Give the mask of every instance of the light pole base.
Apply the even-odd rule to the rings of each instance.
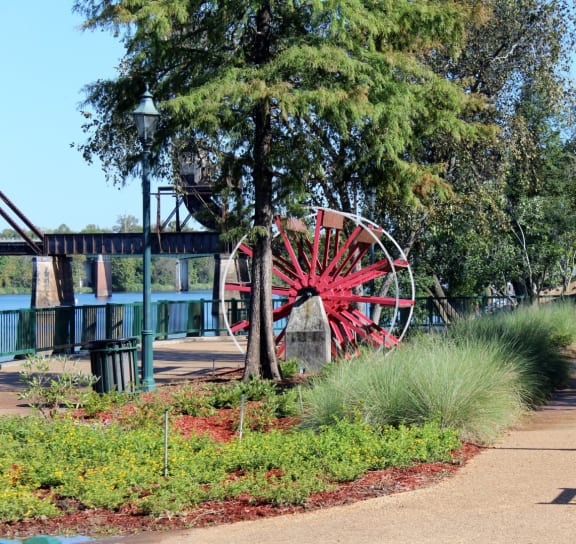
[[[142,371],[141,390],[145,392],[156,391],[156,386],[154,378],[153,357],[153,331],[149,329],[142,329]]]
[[[147,378],[142,380],[141,385],[141,391],[144,392],[151,392],[156,391],[157,388],[154,379],[149,379]]]

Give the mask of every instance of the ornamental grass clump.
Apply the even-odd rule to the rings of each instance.
[[[304,425],[316,428],[341,418],[365,421],[378,426],[438,422],[442,428],[456,428],[462,439],[480,442],[491,442],[505,428],[513,424],[525,410],[545,402],[553,390],[565,384],[570,376],[570,364],[563,349],[576,340],[575,310],[573,305],[550,304],[534,308],[525,308],[512,312],[459,321],[443,335],[416,335],[391,353],[386,354],[367,350],[354,359],[334,364],[316,380],[305,393]]]
[[[553,390],[566,384],[570,376],[570,363],[563,350],[576,340],[576,312],[573,304],[551,303],[537,306],[524,307],[512,312],[499,314],[478,319],[468,319],[459,321],[448,329],[447,337],[460,344],[476,340],[496,344],[503,350],[510,365],[515,365],[523,384],[524,401],[530,408],[543,403],[548,399]]]
[[[330,425],[341,419],[367,421],[381,426],[398,424],[407,420],[406,415],[410,402],[406,387],[409,369],[396,358],[385,358],[382,353],[365,349],[358,358],[342,361],[325,369],[321,375],[311,381],[311,387],[304,390],[303,397],[304,403],[303,426],[317,428],[323,425]]]
[[[480,341],[472,341],[457,343],[430,336],[418,349],[407,349],[402,362],[411,367],[410,379],[407,385],[410,407],[406,410],[407,420],[412,422],[437,421],[441,427],[457,429],[462,439],[482,443],[491,442],[505,429],[517,421],[524,411],[524,399],[526,394],[519,364],[513,363],[514,356],[510,355],[498,345]],[[426,358],[421,357],[421,348],[429,352]]]
[[[509,355],[498,348],[483,342],[457,343],[429,335],[403,346],[387,357],[383,353],[365,352],[356,359],[343,363],[328,375],[318,380],[305,394],[305,425],[315,427],[326,424],[335,418],[359,419],[380,427],[388,425],[413,424],[420,425],[435,421],[443,428],[457,429],[462,439],[480,442],[490,441],[505,427],[515,422],[522,412],[522,388],[517,371],[504,360]]]

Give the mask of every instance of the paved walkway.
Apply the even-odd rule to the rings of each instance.
[[[154,342],[154,380],[159,386],[204,376],[223,374],[243,368],[244,356],[230,339],[218,337],[203,337],[201,338],[187,338],[179,340],[161,341]],[[25,386],[19,379],[23,361],[19,359],[7,362],[0,363],[0,414],[24,414],[32,412],[24,401],[18,400],[18,393],[23,391]],[[68,357],[69,363],[74,363],[77,370],[87,374],[91,373],[90,355],[86,351]],[[49,370],[55,374],[62,371],[62,364],[55,360]]]
[[[549,404],[526,418],[522,424],[475,458],[453,476],[433,486],[419,490],[308,513],[206,528],[164,533],[151,533],[103,541],[125,544],[261,544],[330,544],[334,543],[351,544],[475,544],[562,544],[576,542],[576,384],[572,382],[571,387],[559,392]],[[155,349],[156,382],[202,373],[232,369],[243,360],[230,345],[220,342],[205,344],[192,342]],[[16,366],[0,369],[0,399],[4,398],[10,386],[8,376]],[[6,413],[15,408],[5,400],[0,402],[0,413]]]

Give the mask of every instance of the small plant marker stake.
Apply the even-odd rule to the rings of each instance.
[[[239,432],[239,438],[240,442],[242,440],[243,430],[244,412],[244,408],[245,394],[242,394],[241,399],[240,413]]]
[[[215,375],[215,359],[212,359],[212,376],[214,379]]]
[[[301,412],[303,412],[303,400],[302,395],[301,386],[302,385],[298,384],[297,388],[299,399],[299,403]],[[305,370],[303,367],[299,368],[299,374],[302,375],[304,374]]]
[[[165,408],[164,417],[164,477],[168,477],[168,414],[169,410]]]

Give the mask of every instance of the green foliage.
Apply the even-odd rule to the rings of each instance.
[[[231,409],[236,419],[235,429],[239,427],[240,415],[239,410],[244,400],[244,428],[266,430],[276,418],[296,416],[299,412],[297,391],[292,389],[281,391],[270,381],[252,380],[247,382],[236,382],[229,384],[185,384],[163,389],[161,393],[147,393],[136,395],[114,392],[110,392],[103,395],[92,393],[87,394],[82,405],[83,411],[88,417],[93,417],[99,413],[109,413],[111,417],[127,428],[139,428],[162,425],[166,409],[174,415],[186,415],[203,417],[215,414],[218,409]]]
[[[28,405],[36,410],[45,417],[54,417],[61,409],[77,408],[85,403],[91,392],[84,389],[93,385],[98,380],[95,376],[85,374],[77,369],[77,361],[70,361],[67,357],[48,358],[37,355],[29,358],[22,364],[23,369],[20,373],[19,380],[25,384],[25,390],[19,394],[19,398],[27,401]],[[52,372],[51,365],[60,365],[59,373]]]
[[[200,416],[206,416],[215,413],[215,407],[210,395],[201,394],[197,387],[188,384],[175,388],[170,395],[170,405],[172,410],[183,415]]]
[[[295,375],[299,372],[299,362],[295,359],[289,359],[280,363],[280,368],[282,377],[285,378],[291,377]]]
[[[247,432],[242,439],[222,444],[203,436],[193,435],[187,439],[177,434],[170,435],[168,478],[163,475],[163,441],[162,426],[128,427],[114,423],[105,426],[66,418],[44,421],[34,417],[22,418],[2,417],[0,421],[0,437],[3,445],[0,454],[0,520],[5,521],[41,515],[57,515],[58,509],[52,501],[53,494],[77,499],[87,507],[116,509],[129,504],[143,514],[164,515],[183,513],[204,501],[225,499],[248,493],[253,501],[275,504],[302,504],[312,492],[328,489],[336,482],[354,479],[370,469],[384,468],[395,464],[405,466],[421,461],[450,460],[452,451],[460,445],[454,434],[431,424],[423,428],[401,427],[377,431],[362,423],[339,421],[318,431],[266,432]],[[49,488],[53,493],[38,493]]]
[[[332,366],[304,395],[306,425],[318,428],[336,419],[361,420],[380,426],[392,424],[437,422],[441,427],[458,429],[461,438],[489,443],[505,428],[513,424],[525,410],[545,401],[553,389],[564,384],[569,377],[569,363],[560,348],[576,338],[574,306],[549,305],[543,308],[523,310],[459,322],[444,336],[417,336],[387,356],[366,352],[356,359]]]
[[[213,161],[215,187],[222,190],[222,199],[246,199],[231,206],[240,212],[237,217],[226,216],[226,230],[253,215],[242,211],[255,203],[258,215],[274,201],[282,208],[309,202],[313,195],[335,207],[352,211],[355,199],[377,186],[381,194],[394,194],[405,201],[418,200],[423,194],[447,194],[449,190],[441,176],[446,157],[429,154],[429,143],[441,139],[447,147],[474,139],[484,132],[478,113],[484,106],[454,80],[435,73],[425,62],[431,51],[455,57],[464,44],[465,26],[477,18],[475,11],[456,3],[431,3],[426,1],[277,3],[235,2],[205,10],[201,1],[186,2],[184,9],[175,9],[171,3],[120,1],[112,11],[94,0],[76,0],[73,7],[85,17],[85,28],[125,32],[126,50],[122,73],[116,81],[100,81],[88,86],[86,108],[88,141],[79,147],[87,159],[99,155],[109,176],[121,181],[138,165],[138,151],[125,114],[133,109],[145,82],[157,82],[154,95],[163,115],[157,141],[159,172],[173,178],[171,169],[182,150],[191,147],[207,150]],[[242,191],[231,190],[230,181],[243,182]],[[266,120],[258,134],[258,111]],[[268,143],[264,147],[256,144],[261,135]],[[256,222],[256,227],[270,228],[267,224]],[[271,25],[259,28],[268,17]],[[185,48],[180,37],[187,36]]]
[[[133,396],[125,392],[122,392],[115,390],[104,393],[97,393],[96,391],[92,391],[83,398],[82,408],[87,417],[93,417],[97,414],[103,412],[110,411],[117,407],[125,405],[133,400]]]
[[[552,303],[529,307],[524,307],[512,313],[498,314],[481,319],[474,319],[458,322],[449,329],[449,336],[459,342],[477,340],[499,346],[504,356],[510,358],[510,366],[515,367],[523,384],[524,401],[531,406],[540,404],[546,400],[555,388],[560,387],[566,383],[570,374],[570,364],[562,349],[576,340],[575,311],[573,304]]]
[[[124,214],[117,217],[117,222],[112,228],[113,232],[121,233],[132,232],[141,232],[142,228],[138,222],[138,218],[134,216],[128,214]]]
[[[454,145],[450,134],[429,140],[421,157],[423,161],[445,157],[446,167],[442,174],[452,189],[452,198],[442,200],[434,192],[425,201],[426,209],[418,213],[379,191],[372,219],[382,224],[388,224],[403,247],[408,247],[421,287],[430,289],[432,273],[439,277],[449,296],[476,295],[491,283],[500,288],[510,279],[520,295],[524,289],[530,295],[543,288],[567,285],[574,269],[574,194],[572,113],[574,108],[573,82],[564,67],[572,61],[576,10],[571,0],[517,0],[488,0],[469,4],[478,16],[467,20],[466,41],[459,55],[436,49],[426,56],[426,62],[436,73],[460,84],[471,97],[490,103],[493,107],[467,111],[464,116],[471,121],[479,118],[496,128],[496,136]]]
[[[329,489],[337,483],[356,479],[368,470],[410,465],[417,462],[448,461],[462,438],[489,442],[528,407],[542,400],[567,377],[568,362],[560,355],[563,347],[576,341],[575,308],[571,305],[552,304],[463,322],[443,336],[430,335],[404,345],[387,356],[366,351],[354,360],[330,365],[304,395],[306,409],[304,425],[287,431],[268,430],[275,417],[294,414],[298,407],[298,389],[280,390],[273,384],[256,380],[228,385],[202,384],[171,388],[137,396],[111,394],[95,397],[92,393],[84,398],[87,413],[105,412],[104,422],[71,418],[1,417],[0,427],[0,521],[57,515],[60,511],[53,498],[73,498],[88,508],[118,509],[126,506],[145,515],[170,515],[187,512],[200,503],[243,496],[273,504],[303,504],[312,492]],[[183,413],[209,415],[221,406],[237,413],[244,399],[245,433],[224,444],[198,433],[185,436],[170,426],[167,478],[164,474],[164,415],[168,409],[171,420]]]
[[[276,395],[276,389],[274,384],[265,380],[252,379],[246,382],[238,382],[228,386],[222,386],[216,385],[207,387],[211,400],[211,404],[216,408],[227,408],[239,406],[243,396],[246,401],[259,401],[272,398]]]
[[[32,284],[32,258],[25,256],[0,256],[0,292],[12,293],[15,292],[30,292]]]
[[[115,291],[137,291],[142,286],[142,259],[132,258],[121,258],[114,261],[112,265],[112,270],[111,274],[112,278],[112,289]]]
[[[374,361],[374,354],[366,354],[355,360],[342,364],[338,371],[321,381],[305,394],[306,424],[314,427],[325,424],[334,418],[362,419],[374,425],[384,426],[406,422],[421,424],[435,420],[444,428],[456,428],[464,439],[486,442],[496,437],[501,430],[516,421],[522,407],[515,373],[503,366],[497,350],[489,349],[487,344],[477,344],[464,347],[433,337],[422,337],[399,349],[388,357],[381,356]]]

